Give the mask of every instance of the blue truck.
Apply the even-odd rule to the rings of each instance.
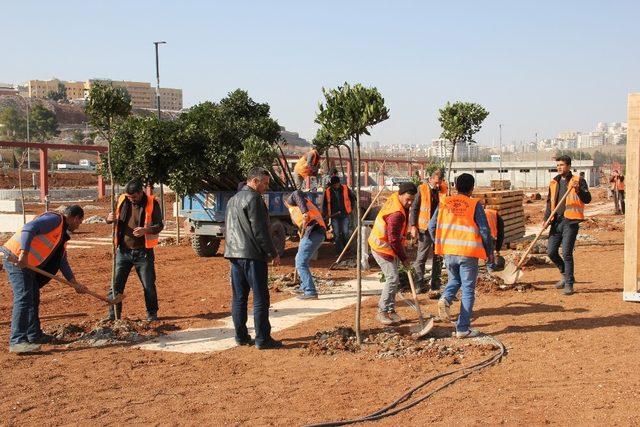
[[[210,257],[217,254],[221,241],[224,237],[225,229],[224,225],[226,208],[229,200],[236,192],[232,191],[216,191],[212,192],[204,192],[182,198],[180,213],[186,220],[189,229],[193,235],[192,240],[192,247],[197,256],[204,257]],[[284,254],[285,246],[287,237],[297,235],[297,229],[292,223],[287,209],[284,202],[292,191],[272,191],[265,193],[263,197],[268,207],[270,218],[272,237],[277,250],[280,255]],[[307,194],[317,207],[321,208],[323,200],[323,192],[309,192]],[[371,194],[367,192],[361,192],[361,202],[363,211],[371,202]]]

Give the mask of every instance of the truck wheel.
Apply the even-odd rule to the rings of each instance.
[[[193,249],[197,256],[202,257],[210,257],[215,256],[219,248],[220,244],[220,239],[216,237],[212,236],[194,235],[191,241]]]
[[[279,221],[273,221],[271,225],[271,237],[277,252],[279,256],[283,256],[285,251],[286,233],[284,225]]]

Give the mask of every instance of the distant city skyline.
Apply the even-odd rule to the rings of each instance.
[[[92,77],[155,83],[154,40],[167,40],[160,48],[160,86],[183,89],[184,107],[208,100],[217,101],[236,88],[246,89],[256,102],[268,102],[279,124],[311,141],[317,128],[314,122],[318,102],[322,100],[322,87],[332,88],[346,81],[378,87],[390,109],[390,119],[374,128],[369,139],[383,143],[427,144],[439,135],[438,110],[448,101],[480,102],[490,113],[477,139],[483,146],[497,146],[499,124],[503,123],[503,144],[531,140],[537,131],[539,138],[552,138],[563,131],[592,129],[593,123],[626,121],[627,93],[640,91],[638,46],[640,5],[637,1],[619,1],[609,4],[593,1],[488,3],[467,1],[451,3],[404,1],[393,2],[369,1],[306,3],[287,1],[274,2],[157,4],[148,1],[97,3],[70,1],[62,5],[28,0],[3,4],[3,14],[10,17],[0,27],[0,36],[5,42],[0,82],[21,83],[31,79],[59,79],[82,81]],[[63,11],[65,18],[62,25],[51,18]]]

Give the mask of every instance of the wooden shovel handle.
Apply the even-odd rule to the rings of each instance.
[[[418,300],[415,286],[413,276],[413,270],[408,268],[407,273],[407,274],[414,302],[419,319],[420,327],[424,327],[425,323]]]
[[[568,195],[570,190],[568,190],[562,197],[550,214],[546,221],[544,223],[542,228],[520,259],[517,265],[516,269],[519,270],[535,244],[540,238],[542,234],[553,220],[554,216],[560,207],[563,202],[564,202]]]

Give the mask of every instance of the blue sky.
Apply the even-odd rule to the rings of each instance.
[[[487,146],[497,142],[499,122],[503,124],[503,143],[532,139],[535,132],[541,137],[551,137],[563,130],[591,131],[598,121],[626,121],[626,94],[640,91],[640,1],[459,1],[455,2],[429,1],[245,1],[180,1],[43,2],[2,0],[0,38],[3,53],[0,82],[17,83],[32,78],[78,80],[101,77],[154,82],[155,76],[153,40],[165,40],[169,43],[161,47],[161,86],[182,88],[186,107],[207,100],[218,100],[234,88],[245,88],[255,100],[271,104],[273,116],[283,125],[309,139],[315,134],[314,119],[322,87],[333,87],[345,81],[377,86],[391,111],[391,119],[375,127],[370,138],[385,143],[427,143],[440,133],[436,111],[448,101],[477,101],[491,112],[477,140]]]

